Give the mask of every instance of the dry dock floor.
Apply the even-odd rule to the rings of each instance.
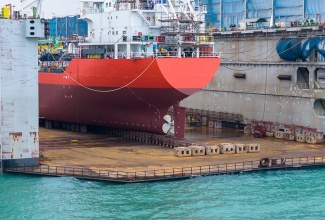
[[[225,128],[221,129],[215,129],[203,127],[190,128],[185,131],[185,138],[190,142],[209,144],[230,143],[259,143],[261,147],[260,153],[231,154],[224,154],[209,156],[175,157],[173,148],[148,144],[132,141],[118,137],[114,137],[109,135],[99,134],[80,133],[63,130],[40,128],[40,138],[41,164],[52,166],[58,166],[88,168],[94,170],[105,170],[131,172],[150,170],[157,170],[173,168],[188,167],[250,161],[255,161],[265,157],[272,158],[290,158],[318,156],[325,156],[325,144],[309,144],[271,138],[254,138],[249,135],[245,135],[243,131]],[[78,140],[78,143],[71,143],[71,140]]]

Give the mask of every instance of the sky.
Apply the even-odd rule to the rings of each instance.
[[[52,18],[53,16],[60,17],[66,16],[69,15],[75,15],[79,13],[80,9],[78,9],[78,0],[43,0],[42,3],[41,15],[45,17],[46,18]],[[0,0],[0,5],[1,9],[4,5],[9,4],[15,5],[14,9],[15,11],[19,11],[26,6],[31,3],[35,1],[36,0]],[[29,7],[23,11],[25,12],[20,14],[22,14],[26,13],[31,15],[32,13],[31,7]],[[34,5],[35,6],[37,6],[37,0]]]

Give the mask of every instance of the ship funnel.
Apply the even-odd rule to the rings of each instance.
[[[162,127],[164,133],[167,134],[169,132],[173,134],[174,134],[174,121],[171,120],[171,116],[170,115],[166,115],[162,118],[168,123],[164,123]]]

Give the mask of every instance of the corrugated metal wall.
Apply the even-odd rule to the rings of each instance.
[[[86,21],[84,20],[79,19],[78,16],[68,16],[66,17],[58,17],[50,19],[50,36],[61,38],[70,38],[72,34],[77,34],[80,36],[88,36],[88,26]]]
[[[207,16],[206,14],[207,25],[214,28],[224,29],[228,29],[230,25],[235,24],[237,27],[239,21],[246,18],[265,18],[272,23],[271,25],[284,22],[288,24],[291,21],[298,21],[302,22],[306,18],[315,18],[316,21],[325,22],[325,4],[324,0],[202,0],[201,3],[207,5],[208,11]]]

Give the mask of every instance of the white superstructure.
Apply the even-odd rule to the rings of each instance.
[[[213,47],[213,36],[206,34],[204,20],[206,12],[206,6],[199,6],[193,1],[186,0],[182,1],[177,0],[173,1],[169,0],[159,1],[146,0],[148,1],[130,0],[117,2],[112,0],[94,1],[89,1],[81,0],[80,7],[81,18],[86,20],[88,24],[88,36],[84,41],[78,44],[84,49],[104,49],[107,56],[111,58],[130,58],[144,56],[172,56],[181,57],[188,56],[197,57],[207,55],[211,56],[214,55]],[[190,53],[184,53],[190,51]]]

